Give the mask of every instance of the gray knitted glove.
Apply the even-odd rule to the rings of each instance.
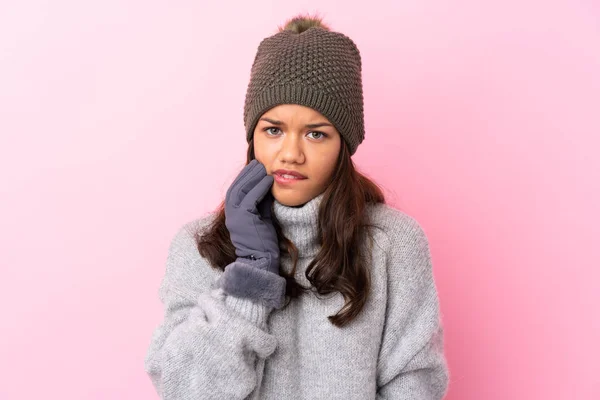
[[[249,298],[268,306],[279,308],[283,305],[286,282],[284,278],[279,275],[279,251],[278,238],[271,217],[271,209],[274,199],[270,191],[274,178],[268,175],[263,164],[255,159],[244,167],[238,176],[231,185],[226,194],[225,207],[226,225],[230,234],[230,238],[236,249],[237,260],[226,267],[224,273],[220,279],[220,285],[226,293],[240,297]]]

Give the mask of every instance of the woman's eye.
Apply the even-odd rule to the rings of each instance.
[[[264,130],[266,131],[268,131],[266,132],[271,133],[270,130],[273,129],[279,129],[275,127],[269,127]]]
[[[312,133],[317,134],[322,136],[318,137],[317,138],[317,139],[324,138],[322,137],[326,137],[328,136],[324,133],[319,131],[313,131],[309,133]]]

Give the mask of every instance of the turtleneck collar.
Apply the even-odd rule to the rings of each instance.
[[[273,212],[279,223],[285,236],[292,241],[299,251],[299,257],[314,257],[318,252],[320,248],[319,239],[319,232],[317,232],[317,222],[319,206],[324,196],[324,192],[299,207],[286,206],[275,199],[274,201]]]

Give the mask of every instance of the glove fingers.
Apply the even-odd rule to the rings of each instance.
[[[274,198],[272,194],[270,189],[269,189],[264,198],[259,202],[257,206],[259,214],[265,219],[269,219],[270,220],[272,216],[272,207],[274,200]]]
[[[240,177],[232,187],[229,201],[236,206],[240,206],[245,202],[245,198],[250,191],[257,185],[266,174],[266,169],[262,164],[257,161],[254,163],[248,164],[248,170],[240,174]]]
[[[273,176],[268,175],[265,166],[255,159],[244,167],[231,185],[227,193],[225,205],[226,225],[229,231],[231,240],[236,249],[236,256],[241,257],[247,257],[253,255],[257,258],[269,258],[269,265],[278,265],[279,250],[277,234],[274,225],[270,222],[271,210],[274,200],[271,190],[274,180]]]
[[[269,216],[262,214],[264,212],[264,208],[268,208],[270,211],[270,204],[267,204],[271,201],[270,190],[274,180],[273,176],[266,175],[247,193],[242,201],[241,207],[255,214],[261,213],[264,218]],[[259,211],[259,203],[263,202],[265,205],[261,205]]]
[[[254,169],[258,161],[255,159],[249,163],[239,172],[237,176],[231,184],[228,189],[226,193],[226,200],[229,204],[229,200],[231,196],[231,194],[238,185],[240,181],[241,180]]]

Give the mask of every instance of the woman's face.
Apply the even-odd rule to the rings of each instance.
[[[268,175],[274,175],[275,180],[271,190],[274,197],[281,203],[288,206],[300,206],[324,192],[334,171],[341,147],[341,138],[338,132],[334,127],[324,116],[314,109],[305,106],[294,104],[281,104],[265,112],[260,118],[254,130],[254,153],[257,160],[265,165]],[[307,178],[284,182],[274,173],[280,169],[290,170],[301,174]]]

